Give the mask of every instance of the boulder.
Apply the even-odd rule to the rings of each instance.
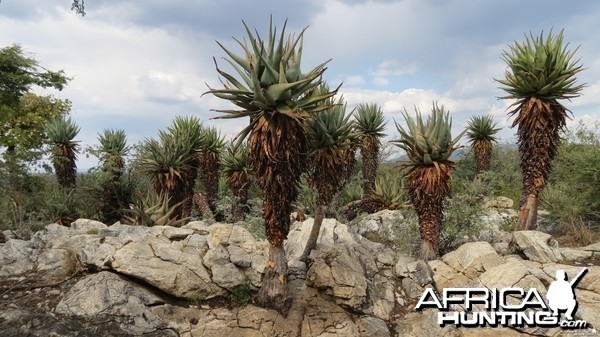
[[[429,284],[433,281],[431,271],[428,265],[425,261],[421,260],[416,260],[418,261],[411,262],[407,265],[407,269],[410,277],[415,283],[422,287]]]
[[[323,251],[318,251],[312,262],[307,274],[307,284],[314,287],[327,294],[332,295],[336,303],[343,307],[353,310],[358,311],[365,303],[367,295],[367,282],[364,269],[360,262],[355,256],[351,256],[351,252],[344,247],[336,246],[332,246]]]
[[[446,254],[442,257],[442,261],[459,272],[470,278],[472,278],[494,267],[504,263],[503,259],[499,256],[491,245],[487,242],[471,242],[462,245],[456,250]]]
[[[537,231],[515,231],[513,236],[517,249],[523,253],[529,260],[542,263],[557,262],[561,261],[565,259],[558,248],[558,243],[553,239],[551,235]]]
[[[97,233],[101,230],[107,228],[108,226],[101,222],[96,220],[84,219],[80,218],[73,222],[72,222],[70,227],[78,233]]]
[[[115,252],[111,264],[113,270],[141,280],[150,284],[173,296],[191,299],[206,299],[222,295],[226,292],[211,280],[211,276],[201,262],[203,260],[197,250],[176,248],[166,239],[146,237],[145,241],[137,242],[132,242]]]
[[[32,258],[33,249],[30,241],[19,240],[17,239],[13,239],[7,241],[4,245],[0,247],[0,276],[17,276],[32,271],[36,266]]]
[[[560,253],[565,261],[582,261],[592,257],[593,255],[593,251],[581,249],[559,247],[558,249]]]
[[[457,271],[442,261],[440,260],[433,260],[428,262],[428,264],[432,272],[432,279],[436,289],[441,292],[445,288],[454,288],[463,286],[472,280],[466,276],[462,273]]]
[[[56,307],[55,312],[61,314],[89,319],[96,318],[102,318],[109,321],[117,322],[123,330],[135,335],[140,335],[158,331],[164,331],[166,336],[175,335],[175,331],[169,329],[169,324],[148,310],[147,307],[164,303],[161,299],[136,284],[130,283],[119,276],[109,272],[101,272],[89,276],[76,283],[65,295]]]
[[[404,222],[404,217],[400,211],[394,210],[384,210],[371,214],[369,214],[359,217],[351,222],[349,226],[355,230],[360,235],[372,241],[383,243],[388,240],[392,239],[400,233],[405,233],[406,225]]]
[[[398,319],[394,323],[394,329],[396,333],[396,336],[409,337],[435,336],[460,337],[461,335],[457,328],[451,325],[448,325],[444,327],[440,327],[437,323],[437,315],[438,311],[433,309],[427,309],[420,312],[411,312]]]

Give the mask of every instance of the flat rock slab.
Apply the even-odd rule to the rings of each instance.
[[[169,329],[168,323],[149,311],[146,307],[164,303],[161,299],[136,284],[127,281],[112,272],[101,272],[89,276],[79,281],[69,290],[58,304],[55,310],[56,313],[90,319],[103,317],[112,322],[116,323],[124,330],[132,334],[140,335]]]
[[[513,233],[513,237],[517,246],[525,255],[529,260],[542,263],[559,262],[563,260],[563,256],[558,248],[558,243],[553,239],[551,235],[537,231],[517,231]]]
[[[442,261],[459,272],[465,274],[468,278],[473,278],[482,273],[496,266],[503,264],[504,260],[498,255],[493,247],[487,242],[470,242],[462,245],[458,249],[443,256]]]
[[[177,297],[191,299],[207,299],[225,294],[225,290],[213,282],[210,275],[202,263],[202,258],[196,250],[178,248],[166,240],[146,238],[145,242],[133,242],[126,245],[114,253],[111,265],[115,271],[140,279],[164,291]]]

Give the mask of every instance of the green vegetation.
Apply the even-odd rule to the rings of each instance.
[[[252,297],[252,289],[249,281],[247,281],[242,284],[235,287],[231,290],[231,298],[234,303],[238,306],[243,306],[247,305],[250,301]]]
[[[361,103],[356,108],[355,116],[356,124],[356,129],[360,137],[359,146],[361,151],[363,180],[363,193],[366,197],[374,190],[377,171],[379,163],[379,152],[381,145],[381,138],[385,136],[385,121],[382,108],[377,103]]]
[[[270,246],[269,261],[266,268],[262,286],[257,296],[257,301],[260,305],[272,308],[285,315],[289,309],[292,301],[287,285],[287,265],[283,243],[289,233],[291,206],[297,199],[301,175],[307,170],[309,146],[304,122],[318,112],[331,108],[323,102],[336,94],[338,89],[330,92],[317,92],[327,61],[305,73],[300,68],[304,30],[297,35],[286,38],[285,24],[278,38],[276,29],[270,23],[267,41],[254,34],[244,22],[249,42],[236,40],[243,50],[242,56],[233,53],[219,43],[229,57],[228,61],[241,80],[217,67],[217,71],[222,77],[223,89],[210,89],[207,93],[231,102],[241,109],[235,110],[219,110],[224,114],[223,118],[233,118],[250,117],[250,123],[238,136],[238,144],[248,137],[248,148],[250,161],[263,192],[265,228]]]
[[[396,125],[401,138],[393,142],[405,151],[411,161],[407,165],[408,171],[406,171],[408,196],[418,215],[420,234],[423,241],[420,257],[427,260],[436,258],[440,251],[440,240],[444,201],[451,196],[451,181],[453,165],[449,158],[456,149],[456,144],[463,134],[459,134],[455,139],[451,137],[451,119],[444,107],[434,102],[431,113],[426,122],[423,121],[420,111],[416,109],[416,118],[413,120],[405,109],[404,115],[407,125],[407,130],[397,124]]]
[[[203,217],[224,217],[245,227],[257,238],[269,240],[270,253],[262,289],[258,292],[257,303],[286,313],[291,302],[286,283],[287,265],[283,245],[291,224],[290,213],[297,210],[315,217],[313,229],[302,258],[308,256],[318,237],[320,225],[325,216],[334,216],[343,221],[385,209],[400,210],[405,219],[384,229],[378,236],[394,247],[419,251],[422,259],[435,258],[480,235],[485,200],[500,196],[511,198],[522,215],[520,223],[507,218],[499,227],[508,231],[535,228],[538,206],[547,213],[539,220],[544,229],[563,236],[562,241],[571,245],[587,245],[598,236],[600,217],[600,124],[583,125],[565,131],[567,110],[558,100],[578,96],[583,86],[574,84],[581,67],[563,43],[561,34],[527,38],[526,43],[512,45],[503,55],[509,69],[500,83],[510,99],[516,99],[509,113],[515,116],[514,126],[518,126],[518,145],[495,144],[498,130],[491,116],[472,117],[466,131],[472,150],[458,150],[457,143],[463,134],[451,137],[451,114],[435,102],[427,119],[416,109],[414,118],[404,109],[405,126],[396,123],[400,138],[391,142],[408,159],[399,163],[381,161],[392,156],[389,144],[380,144],[386,127],[383,111],[377,104],[359,104],[355,112],[347,114],[345,100],[322,83],[326,62],[305,73],[300,70],[303,32],[286,40],[284,28],[279,36],[271,26],[267,41],[256,37],[244,23],[249,40],[240,43],[243,57],[222,47],[236,76],[217,68],[225,87],[206,92],[236,104],[239,110],[224,110],[220,118],[250,118],[250,123],[233,141],[226,143],[218,130],[193,117],[175,117],[171,126],[158,132],[158,136],[128,147],[124,130],[104,130],[98,137],[99,145],[85,150],[99,159],[99,165],[86,173],[77,173],[75,159],[81,152],[76,137],[80,129],[68,116],[70,101],[32,94],[32,86],[60,89],[69,81],[62,72],[46,71],[16,46],[0,49],[0,61],[13,67],[0,67],[0,174],[0,229],[14,229],[21,238],[26,238],[52,221],[67,225],[80,217],[145,226],[180,226],[195,217],[191,200],[196,199]],[[253,289],[248,282],[232,290],[230,299],[240,306],[249,303]],[[55,175],[51,167],[40,162],[43,155],[50,156]],[[263,199],[259,209],[253,197]],[[44,166],[46,172],[32,170]]]
[[[479,116],[471,117],[468,124],[466,135],[470,142],[473,150],[476,162],[476,172],[481,173],[489,170],[491,164],[492,148],[493,143],[497,142],[497,139],[495,135],[500,129],[495,127],[496,125],[493,121],[492,116],[489,115],[485,116]]]
[[[584,85],[576,83],[576,76],[583,68],[578,59],[574,58],[577,49],[571,50],[563,42],[563,31],[556,35],[551,32],[545,38],[543,33],[538,37],[529,36],[524,43],[515,42],[502,56],[509,68],[506,72],[505,79],[497,80],[507,95],[501,98],[516,100],[511,106],[510,115],[516,116],[512,126],[519,126],[517,131],[523,181],[523,188],[520,201],[520,214],[517,230],[535,229],[537,224],[538,197],[548,181],[552,166],[560,145],[560,132],[565,129],[568,109],[558,101],[578,97]]]

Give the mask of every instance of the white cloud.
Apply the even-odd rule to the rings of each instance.
[[[355,86],[359,86],[364,85],[365,81],[363,77],[359,75],[342,75],[342,82],[344,86],[348,87]]]
[[[274,14],[274,22],[280,27],[282,17],[289,17],[288,33],[310,24],[304,39],[303,69],[307,69],[332,57],[324,77],[331,82],[344,83],[341,89],[350,107],[362,102],[378,102],[389,117],[397,117],[405,106],[411,113],[414,105],[428,112],[434,99],[445,105],[453,114],[455,127],[465,126],[469,116],[491,113],[505,129],[501,132],[509,140],[515,132],[507,127],[513,122],[506,114],[507,101],[496,100],[502,93],[492,78],[503,76],[505,67],[499,53],[510,42],[521,39],[523,32],[538,32],[550,22],[556,27],[565,27],[565,37],[575,46],[582,44],[578,54],[587,68],[577,76],[589,84],[580,97],[565,103],[575,113],[575,120],[599,119],[600,83],[597,70],[600,66],[600,47],[594,38],[600,31],[592,24],[600,19],[600,3],[588,2],[579,6],[566,7],[558,0],[475,2],[464,0],[451,0],[441,3],[430,0],[377,1],[341,1],[332,0],[291,3],[269,0],[269,12]],[[154,136],[157,130],[168,125],[175,115],[195,115],[232,137],[247,124],[247,120],[209,120],[220,114],[209,109],[231,109],[232,105],[211,95],[199,96],[207,90],[205,83],[220,86],[211,58],[215,56],[224,69],[227,65],[219,59],[225,53],[214,43],[215,38],[238,53],[239,48],[230,36],[245,37],[240,18],[264,34],[269,15],[258,15],[261,7],[239,1],[166,2],[157,0],[138,2],[127,0],[116,2],[98,0],[90,3],[84,19],[70,11],[69,4],[59,0],[48,0],[37,4],[32,0],[2,3],[0,17],[0,45],[19,42],[49,69],[65,69],[73,80],[60,96],[74,101],[73,116],[82,127],[81,139],[92,144],[102,128],[125,128],[131,141]],[[532,19],[528,14],[531,8],[537,8],[541,14]],[[516,5],[524,10],[515,13]]]

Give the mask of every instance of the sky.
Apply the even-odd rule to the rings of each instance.
[[[499,136],[503,142],[514,142],[516,129],[510,129],[513,119],[506,114],[510,101],[499,99],[504,93],[493,79],[503,79],[506,66],[500,55],[514,41],[524,41],[525,34],[564,30],[565,40],[574,48],[579,46],[577,54],[585,68],[578,76],[579,82],[587,84],[580,97],[563,103],[574,113],[568,125],[573,126],[580,121],[589,123],[600,120],[600,1],[514,0],[268,0],[254,1],[232,0],[209,1],[159,0],[86,0],[86,16],[82,17],[71,11],[71,0],[1,0],[0,8],[0,48],[18,43],[45,68],[53,70],[63,69],[72,80],[62,92],[38,92],[72,100],[71,118],[82,128],[77,138],[85,146],[97,145],[97,135],[104,129],[124,129],[130,145],[156,136],[158,131],[167,127],[175,116],[197,116],[207,125],[215,125],[227,138],[232,138],[247,125],[248,119],[214,120],[220,113],[210,110],[231,108],[230,103],[202,93],[207,92],[207,84],[218,88],[219,82],[213,61],[213,56],[222,68],[229,69],[223,58],[225,54],[215,41],[238,53],[242,51],[233,39],[246,37],[242,20],[266,37],[271,14],[276,27],[281,27],[287,18],[289,33],[297,33],[306,27],[302,65],[304,72],[331,58],[324,76],[330,86],[342,85],[339,92],[348,103],[348,111],[361,102],[381,105],[386,117],[388,139],[398,136],[393,120],[404,125],[401,112],[406,108],[411,114],[416,106],[424,112],[430,111],[433,100],[441,103],[452,113],[454,134],[463,130],[471,116],[492,114],[502,129]],[[78,168],[90,168],[98,164],[97,158],[82,155],[78,162]]]

